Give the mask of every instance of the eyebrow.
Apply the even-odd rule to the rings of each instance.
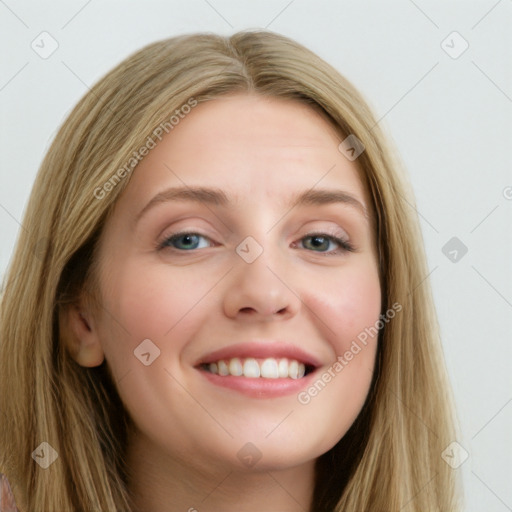
[[[200,187],[175,187],[169,188],[155,195],[136,216],[135,223],[137,223],[146,212],[158,204],[173,201],[189,201],[211,205],[225,207],[229,206],[231,202],[229,198],[223,190],[218,188]],[[369,219],[366,207],[354,196],[346,191],[331,189],[310,189],[290,198],[288,206],[290,208],[297,206],[318,205],[323,205],[341,203],[352,207],[365,217],[365,219]]]

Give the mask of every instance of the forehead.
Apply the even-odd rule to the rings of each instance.
[[[357,197],[366,207],[366,193],[360,179],[357,164],[344,157],[337,148],[341,140],[333,125],[315,110],[299,101],[264,97],[246,94],[236,94],[201,103],[180,120],[138,164],[123,195],[123,201],[141,207],[157,193],[168,187],[207,186],[222,188],[235,204],[272,199],[276,205],[285,206],[289,197],[313,188],[340,188]]]

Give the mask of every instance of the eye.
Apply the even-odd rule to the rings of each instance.
[[[301,239],[304,248],[311,249],[315,252],[325,253],[329,255],[334,255],[346,252],[354,252],[355,248],[346,240],[340,237],[323,233],[309,233]],[[328,249],[334,245],[339,247],[333,251]]]
[[[176,233],[166,238],[160,243],[159,243],[157,248],[160,249],[169,248],[181,251],[193,250],[208,247],[208,243],[204,244],[201,244],[200,240],[211,240],[208,238],[198,233],[188,232],[182,232],[180,233]]]
[[[346,240],[340,237],[323,233],[309,233],[301,238],[302,247],[320,253],[324,253],[328,255],[335,255],[346,252],[354,252],[355,248]],[[175,233],[167,237],[157,245],[157,250],[169,249],[181,252],[185,252],[199,249],[203,249],[212,246],[211,240],[207,237],[198,233],[192,232]],[[201,244],[201,240],[206,241]]]

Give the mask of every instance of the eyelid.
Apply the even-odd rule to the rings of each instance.
[[[339,238],[345,241],[349,241],[349,236],[345,231],[340,228],[330,226],[325,228],[314,228],[309,230],[301,236],[303,237],[315,235],[328,235],[334,238]]]
[[[161,250],[168,249],[180,253],[192,252],[193,251],[188,251],[176,249],[165,245],[168,242],[173,239],[177,239],[181,236],[188,235],[196,235],[206,239],[213,243],[212,238],[208,235],[204,234],[199,231],[192,229],[186,229],[182,230],[179,230],[175,232],[171,232],[170,234],[166,235],[160,239],[156,243],[156,249]]]
[[[310,252],[315,253],[327,256],[333,256],[338,255],[345,252],[357,252],[357,248],[353,245],[346,234],[337,233],[335,229],[331,230],[327,229],[324,230],[320,229],[310,231],[300,237],[299,241],[303,240],[304,238],[316,236],[321,237],[325,237],[325,234],[329,238],[337,243],[341,247],[335,251],[325,252],[307,251]]]
[[[327,256],[333,256],[348,252],[357,252],[357,250],[349,240],[347,235],[341,233],[335,229],[323,229],[311,230],[299,237],[297,242],[300,242],[306,238],[315,236],[328,238],[338,244],[339,248],[333,251],[323,252],[325,251],[310,251],[306,249],[307,252],[315,253]],[[183,254],[195,252],[199,249],[183,250],[166,245],[170,240],[177,239],[181,236],[188,235],[195,235],[207,239],[214,244],[216,243],[211,237],[193,229],[184,229],[173,232],[165,236],[156,243],[156,250],[162,250],[167,249],[178,254]],[[294,247],[298,243],[294,242]]]

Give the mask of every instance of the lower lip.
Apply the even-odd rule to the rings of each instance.
[[[221,376],[209,372],[205,370],[199,369],[198,371],[211,383],[218,386],[231,389],[250,397],[257,398],[271,398],[284,396],[298,393],[311,383],[316,374],[316,370],[299,379],[283,378],[272,379],[266,378],[252,378],[236,376]]]

